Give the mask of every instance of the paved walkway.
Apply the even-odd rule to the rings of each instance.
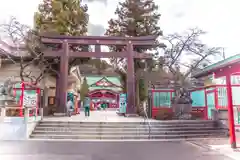
[[[109,110],[105,111],[91,111],[90,113],[90,117],[85,117],[83,110],[80,114],[71,116],[72,117],[45,117],[44,116],[43,121],[54,121],[75,122],[144,122],[144,118],[142,117],[129,117],[119,116],[116,114],[116,110]],[[150,119],[151,122],[158,121],[156,120]]]
[[[197,148],[184,142],[150,142],[152,141],[144,142],[127,142],[123,141],[119,142],[71,142],[37,141],[7,141],[1,142],[0,149],[0,159],[3,160],[64,160],[149,160],[147,159],[156,160],[232,160],[229,158],[224,156],[217,152],[207,149]]]
[[[234,160],[240,160],[240,132],[236,132],[237,140],[237,149],[232,149],[230,146],[229,142],[229,138],[221,139],[203,139],[199,141],[194,141],[195,144],[202,146],[204,146],[213,150],[220,152],[220,153],[225,155],[233,159]]]

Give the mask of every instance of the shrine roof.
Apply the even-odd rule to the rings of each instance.
[[[218,62],[206,67],[200,71],[195,72],[192,77],[197,78],[199,78],[210,75],[211,74],[222,68],[235,64],[240,63],[240,54],[239,54],[232,56],[224,60]]]
[[[96,86],[94,87],[89,87],[89,91],[100,90],[111,90],[115,92],[119,92],[122,91],[122,88],[118,87],[120,88],[114,87],[106,87]]]
[[[121,91],[122,89],[121,84],[120,77],[114,76],[86,76],[86,79],[89,86],[89,90],[91,91],[96,90],[103,90],[101,89],[107,90],[111,90],[117,92]]]
[[[121,86],[121,84],[120,77],[114,76],[86,76],[86,79],[89,86],[93,85],[94,84],[95,84],[102,79],[104,79],[104,78],[111,83],[117,86]]]

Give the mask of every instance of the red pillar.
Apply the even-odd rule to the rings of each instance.
[[[227,93],[228,109],[228,116],[229,126],[230,142],[232,148],[236,148],[236,137],[235,132],[234,117],[233,105],[232,98],[232,94],[231,79],[231,75],[227,75],[226,77]]]
[[[24,97],[24,93],[25,87],[24,82],[21,82],[21,90],[20,103],[20,117],[23,117],[23,108],[24,106],[23,107],[24,103],[23,105]]]
[[[39,104],[40,100],[41,94],[40,96],[41,92],[41,91],[38,87],[36,90],[37,96],[36,109],[36,115],[34,116],[38,116],[38,113],[40,106],[39,107],[40,102]]]
[[[207,95],[206,88],[204,88],[205,104],[204,111],[204,119],[207,120],[208,120],[208,110],[207,99]]]

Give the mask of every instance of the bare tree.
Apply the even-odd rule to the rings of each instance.
[[[47,74],[52,73],[58,74],[58,72],[53,68],[54,64],[58,63],[58,59],[53,59],[45,58],[42,53],[41,50],[42,45],[40,43],[38,33],[36,32],[26,25],[20,23],[16,18],[12,17],[11,18],[9,22],[9,23],[0,25],[1,32],[6,40],[10,47],[10,48],[11,49],[6,52],[2,52],[1,55],[5,60],[5,61],[9,61],[13,64],[15,64],[19,66],[19,74],[18,76],[20,77],[21,81],[26,81],[30,82],[35,85],[41,81]],[[37,68],[38,70],[37,71],[32,69],[33,66]]]
[[[164,61],[164,65],[167,69],[172,75],[174,82],[180,86],[184,86],[188,84],[191,73],[206,66],[206,65],[210,64],[213,59],[221,53],[221,48],[219,47],[209,47],[200,40],[201,36],[207,33],[197,28],[193,28],[195,29],[190,29],[186,32],[182,34],[174,33],[176,34],[171,34],[165,37],[167,48],[165,48],[164,57],[163,55]]]

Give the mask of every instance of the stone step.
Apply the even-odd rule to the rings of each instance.
[[[83,122],[73,121],[48,121],[44,120],[39,123],[42,124],[40,123],[51,124],[80,124],[97,125],[101,124],[108,125],[113,125],[111,124],[117,125],[115,124],[119,125],[134,124],[134,125],[139,124],[143,124],[148,123],[148,120],[140,122],[128,121],[130,122],[110,122],[112,121],[106,122],[87,122],[81,121]],[[216,122],[212,120],[175,120],[153,121],[149,120],[151,124],[183,124],[212,124]]]
[[[148,130],[144,131],[113,131],[109,132],[103,131],[98,132],[98,131],[93,132],[85,131],[71,132],[73,131],[40,131],[37,130],[33,131],[33,134],[37,134],[58,135],[97,135],[95,136],[102,135],[106,136],[115,135],[149,135],[149,131]],[[208,133],[206,134],[217,133],[226,133],[225,130],[200,130],[196,131],[192,130],[188,131],[152,131],[151,129],[150,134],[153,135],[178,135],[199,134],[203,134]]]
[[[41,134],[35,134],[31,135],[31,138],[34,139],[65,139],[72,140],[83,139],[81,140],[88,139],[100,139],[105,140],[130,139],[134,140],[139,139],[139,140],[144,139],[179,139],[198,138],[203,138],[207,137],[208,138],[213,137],[215,138],[220,137],[224,137],[225,135],[226,134],[213,133],[209,134],[205,133],[203,134],[196,134],[178,135],[150,135],[152,136],[146,135],[59,135]]]
[[[117,131],[130,131],[134,130],[141,131],[147,130],[150,128],[147,126],[136,128],[90,128],[84,127],[86,128],[76,127],[70,127],[48,126],[46,127],[42,126],[38,126],[34,129],[39,131],[43,130],[44,131],[69,131],[69,130],[74,132],[75,131]],[[206,126],[201,127],[197,127],[197,128],[194,126],[189,126],[185,127],[150,127],[152,131],[173,131],[190,130],[206,130],[213,129],[215,130],[222,129],[224,128],[208,127],[204,127]]]
[[[92,128],[126,128],[135,128],[146,127],[149,125],[147,124],[140,124],[138,125],[129,123],[123,124],[91,124],[85,123],[81,124],[67,123],[69,124],[53,123],[40,123],[39,126],[46,127],[50,126],[55,127],[71,127]],[[207,123],[205,124],[150,124],[150,126],[158,128],[167,127],[172,127],[170,128],[177,127],[191,127],[189,126],[196,127],[212,127],[215,125],[211,123]]]
[[[149,139],[149,135],[151,139],[175,139],[196,138],[223,137],[227,137],[227,130],[220,128],[218,128],[215,121],[193,120],[172,120],[170,121],[158,121],[150,122],[150,136],[149,133],[149,125],[146,120],[146,122],[87,122],[78,122],[70,121],[72,122],[56,121],[41,121],[35,128],[30,137],[30,138],[35,139],[73,139],[71,140],[78,139],[99,139],[108,140],[115,139],[113,140],[130,139],[128,140],[135,139]]]

